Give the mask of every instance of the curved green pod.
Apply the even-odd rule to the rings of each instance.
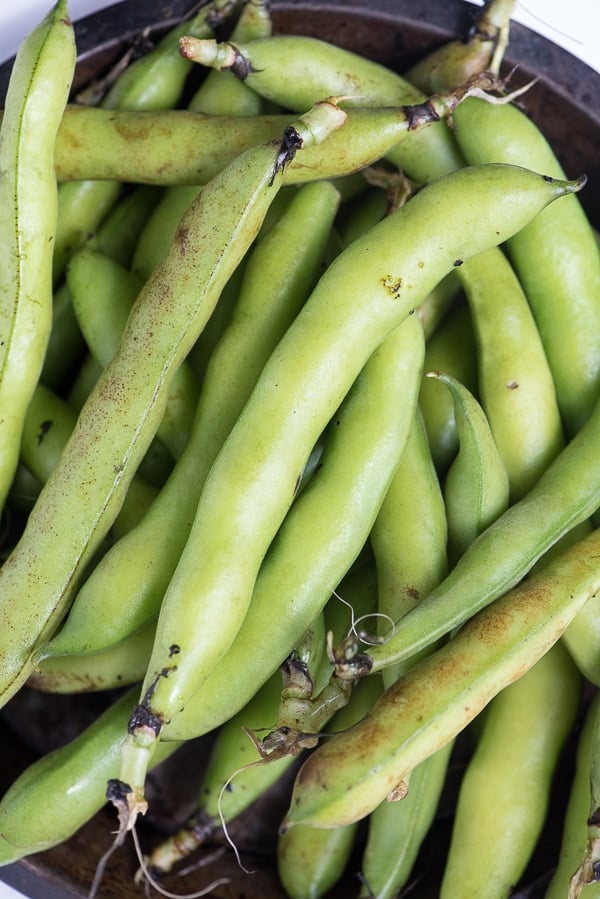
[[[378,630],[380,634],[387,632],[391,622],[398,621],[444,578],[448,569],[447,545],[448,527],[442,490],[433,462],[422,417],[417,408],[407,443],[372,530],[370,540],[376,562],[379,624]],[[401,673],[394,665],[382,671],[386,687]]]
[[[469,302],[477,344],[480,399],[509,477],[511,503],[523,497],[564,446],[563,428],[554,383],[539,332],[525,293],[509,261],[500,248],[492,248],[458,268],[457,273]]]
[[[203,65],[229,68],[265,98],[286,108],[298,111],[305,109],[325,96],[347,97],[354,106],[392,106],[422,103],[427,98],[403,77],[380,64],[347,50],[313,37],[300,35],[275,35],[269,38],[243,43],[219,44],[213,40],[181,39],[182,52]],[[457,169],[464,163],[450,133],[443,123],[437,122],[426,134],[415,132],[402,145],[387,152],[388,158],[417,182],[426,183]]]
[[[508,899],[530,861],[543,829],[548,811],[553,780],[560,753],[575,722],[580,700],[581,677],[560,641],[547,651],[528,672],[498,694],[488,706],[475,752],[468,762],[461,783],[440,892],[441,899],[461,899],[465,896],[485,896],[491,899]]]
[[[547,468],[524,498],[512,505],[475,540],[458,561],[445,580],[404,617],[402,625],[384,646],[374,647],[370,652],[375,669],[410,657],[466,621],[480,610],[517,584],[549,550],[590,516],[600,506],[600,474],[597,447],[600,436],[600,403],[580,431]]]
[[[478,388],[476,348],[472,320],[468,307],[465,302],[457,302],[427,342],[425,371],[442,371],[454,377],[476,396]],[[449,391],[440,390],[435,380],[424,378],[420,393],[420,404],[436,469],[442,478],[458,450],[458,438],[452,397]],[[455,284],[460,284],[454,271]]]
[[[395,802],[384,800],[370,814],[368,824],[368,835],[362,858],[361,877],[363,884],[359,894],[360,899],[376,896],[380,899],[395,899],[401,889],[408,884],[420,848],[432,825],[443,788],[446,782],[451,752],[454,744],[450,741],[414,768],[409,777],[407,795]]]
[[[135,717],[141,724],[129,733],[123,779],[127,783],[143,781],[143,758],[166,723],[173,723],[232,642],[245,616],[261,562],[292,502],[296,484],[314,444],[372,353],[459,260],[467,258],[514,233],[553,198],[580,188],[583,182],[557,182],[517,167],[493,166],[462,169],[422,189],[409,203],[371,229],[333,261],[267,363],[243,411],[222,448],[206,482],[187,543],[162,603],[154,650]],[[192,649],[188,636],[193,626],[196,636]]]
[[[14,782],[0,800],[0,865],[6,865],[32,854],[44,851],[68,839],[106,804],[106,783],[118,770],[122,732],[128,718],[133,691],[128,691],[102,714],[95,722],[68,744],[42,757],[30,765]],[[162,746],[152,763],[158,764],[179,748],[177,743]]]
[[[498,451],[489,423],[481,406],[468,389],[450,375],[440,372],[428,372],[428,376],[437,379],[448,388],[453,399],[459,445],[459,449],[446,474],[443,490],[448,526],[448,538],[449,556],[454,561],[459,558],[473,541],[506,510],[509,504],[509,478],[503,461]]]
[[[75,69],[75,40],[66,0],[59,0],[21,44],[11,72],[0,131],[0,310],[0,405],[2,409],[0,424],[0,509],[4,504],[18,464],[21,434],[26,410],[41,373],[52,324],[52,250],[57,230],[57,189],[53,151],[57,132],[67,101]]]
[[[182,93],[191,65],[178,53],[178,42],[183,33],[191,33],[201,37],[210,37],[213,33],[210,21],[219,21],[235,12],[237,5],[233,0],[212,0],[200,9],[193,18],[168,31],[153,49],[121,71],[105,96],[99,97],[89,93],[83,97],[84,101],[100,104],[108,109],[166,110],[176,105]],[[79,183],[61,183],[58,190],[58,216],[53,255],[53,280],[57,285],[63,276],[68,260],[74,251],[83,244],[96,229],[122,195],[122,185],[116,181],[87,179],[79,179]]]
[[[281,158],[280,141],[257,147],[240,157],[203,191],[182,222],[167,258],[143,288],[132,310],[118,352],[97,383],[80,414],[77,427],[27,521],[23,536],[0,571],[2,633],[0,694],[4,703],[19,688],[29,674],[32,652],[55,632],[69,605],[81,574],[117,515],[130,482],[161,422],[171,379],[200,333],[227,279],[239,263],[257,234],[267,209],[281,184],[276,177]],[[332,126],[339,127],[344,117],[337,108],[329,105],[318,109],[322,138]],[[295,132],[300,140],[315,141],[314,122],[310,133],[300,118]]]
[[[85,246],[73,255],[67,269],[67,284],[80,328],[89,349],[102,367],[106,368],[118,351],[130,312],[144,284],[139,277],[116,261],[91,246]],[[188,440],[199,394],[199,383],[185,359],[173,374],[165,404],[164,414],[157,431],[157,436],[164,444],[175,459],[181,455]]]
[[[338,193],[332,185],[325,182],[305,186],[294,198],[288,211],[266,237],[258,239],[246,261],[239,297],[230,322],[209,361],[188,444],[145,518],[130,535],[113,546],[82,585],[61,631],[37,653],[41,656],[96,651],[118,641],[156,617],[163,596],[186,542],[204,481],[226,437],[238,417],[265,362],[315,284],[322,262],[324,248],[338,205]],[[111,587],[117,581],[129,599],[125,605]]]
[[[578,199],[572,196],[565,204],[547,210],[507,242],[507,250],[533,311],[553,376],[560,410],[568,434],[573,435],[590,415],[600,392],[600,255],[593,230]],[[471,98],[456,110],[454,120],[456,137],[470,165],[493,161],[528,166],[554,177],[564,177],[563,170],[542,132],[528,116],[514,105],[493,106]]]
[[[566,626],[591,595],[600,590],[600,534],[598,530],[550,560],[547,565],[469,621],[443,647],[415,664],[385,692],[367,717],[352,730],[315,749],[298,772],[283,828],[306,822],[327,829],[365,817],[408,776],[415,767],[455,737],[504,688],[526,673],[560,638]]]
[[[198,735],[213,729],[248,700],[254,689],[272,674],[298,642],[319,613],[326,607],[326,626],[336,637],[352,623],[347,601],[358,616],[375,609],[375,575],[371,564],[351,568],[362,552],[407,437],[421,371],[423,347],[419,343],[420,327],[416,317],[408,318],[374,367],[388,372],[369,386],[369,373],[359,379],[336,420],[340,423],[330,430],[319,468],[298,496],[285,519],[260,569],[251,603],[237,638],[183,713],[163,729],[163,739],[180,739],[184,733]],[[330,678],[331,665],[328,661],[325,672],[318,672],[317,681],[319,687]],[[248,656],[247,647],[257,640],[263,651]],[[339,585],[336,594],[332,595],[332,584]]]

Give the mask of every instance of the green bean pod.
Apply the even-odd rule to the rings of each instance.
[[[93,248],[126,268],[130,267],[140,235],[162,195],[161,190],[143,185],[135,186],[121,198],[104,219],[95,233],[90,239],[89,245]]]
[[[568,623],[589,597],[600,589],[600,532],[596,532],[549,561],[547,565],[469,621],[448,643],[410,668],[408,672],[387,689],[368,717],[353,729],[319,747],[306,760],[297,775],[290,806],[282,826],[289,827],[301,822],[327,828],[349,823],[370,813],[417,765],[456,736],[504,688],[527,672],[559,639]]]
[[[577,198],[572,197],[567,203],[546,211],[508,242],[508,252],[533,311],[554,379],[558,403],[568,435],[575,433],[590,414],[599,395],[600,374],[600,255],[592,228]],[[529,166],[553,177],[562,177],[562,168],[540,130],[526,114],[513,105],[491,106],[472,98],[457,109],[454,120],[456,137],[470,164],[493,161]]]
[[[478,13],[477,21],[470,30],[466,40],[451,40],[437,48],[420,60],[404,74],[407,79],[425,93],[446,89],[467,80],[470,76],[483,71],[492,71],[497,73],[509,38],[510,21],[515,5],[515,0],[489,0]]]
[[[153,438],[163,415],[170,381],[202,329],[224,285],[254,239],[266,211],[279,186],[276,169],[285,161],[280,142],[259,146],[241,156],[203,191],[200,200],[184,218],[168,257],[145,286],[131,312],[118,352],[102,375],[79,416],[77,428],[30,515],[23,536],[0,571],[2,633],[0,697],[4,703],[29,675],[32,652],[53,634],[66,611],[83,570],[115,519],[132,477]],[[330,129],[342,125],[343,115],[336,107],[324,103],[312,114],[300,118],[293,133],[301,144],[323,138]]]
[[[168,189],[162,197],[153,215],[149,218],[137,244],[132,266],[145,280],[166,253],[180,219],[198,193],[199,187],[185,185]],[[262,111],[263,101],[259,96],[230,73],[210,72],[193,95],[188,105],[189,111],[218,115],[257,115]],[[267,36],[271,30],[270,16],[264,2],[244,4],[231,37],[238,35],[245,39]]]
[[[253,731],[271,727],[276,720],[281,688],[281,676],[276,672],[256,693],[243,708],[220,727],[213,744],[200,788],[198,807],[180,829],[157,845],[146,858],[146,862],[153,874],[165,875],[194,852],[221,829],[223,820],[227,826],[282,777],[295,759],[290,755],[269,761],[262,760],[256,746],[245,730]],[[223,789],[231,777],[231,789]]]
[[[65,445],[75,426],[76,415],[72,408],[58,395],[39,383],[34,392],[25,417],[21,445],[21,459],[28,468],[41,482],[45,483],[58,463]]]
[[[41,373],[52,324],[52,248],[57,226],[57,190],[53,151],[59,125],[67,102],[75,67],[75,44],[72,24],[69,19],[66,0],[59,0],[44,19],[21,44],[11,72],[0,131],[0,316],[0,404],[2,411],[0,430],[0,509],[4,504],[18,463],[21,434],[26,410]]]
[[[423,340],[419,323],[413,316],[397,327],[374,353],[331,423],[327,449],[318,472],[311,478],[293,506],[301,511],[292,518],[298,527],[326,499],[341,498],[324,514],[310,516],[310,544],[327,547],[327,581],[323,577],[323,569],[313,568],[310,579],[302,565],[302,587],[291,592],[292,571],[288,562],[283,590],[305,614],[309,606],[302,601],[314,591],[318,607],[311,609],[308,624],[312,623],[335,584],[355,560],[364,544],[407,437],[422,369]],[[216,696],[209,687],[209,676],[223,658],[243,623],[229,612],[229,621],[225,620],[223,608],[219,606],[215,619],[211,622],[204,593],[202,608],[190,611],[205,618],[206,624],[195,630],[194,646],[179,642],[180,652],[164,680],[170,691],[164,694],[158,683],[151,694],[142,685],[142,699],[131,718],[143,725],[133,725],[124,744],[122,781],[132,786],[130,802],[133,816],[137,814],[143,790],[144,755],[152,743],[144,737],[151,728],[142,728],[149,712],[157,718],[156,709],[164,707],[171,699],[171,707],[180,705],[182,687],[189,691],[188,706],[195,695],[199,708],[189,711],[189,719],[194,728],[198,727],[201,712],[213,714],[211,707]],[[277,629],[273,655],[264,653],[256,662],[258,668],[266,661],[270,666],[278,647],[285,646],[285,656],[290,648],[282,643],[284,621],[278,617],[275,621]],[[158,620],[169,629],[174,622],[165,611],[167,601],[165,597]],[[208,636],[208,628],[213,632],[207,646],[200,645],[198,635]],[[256,599],[256,595],[249,609],[242,605],[245,626]],[[161,719],[167,727],[177,722],[178,714]],[[308,536],[303,530],[302,551],[306,553]],[[279,530],[275,544],[280,547],[285,535]],[[229,645],[224,643],[224,629],[229,626]],[[247,632],[243,641],[244,657],[247,661]],[[245,688],[237,688],[236,701],[243,697]],[[287,539],[295,538],[293,527],[286,530]],[[334,688],[331,692],[334,703],[338,702],[339,694]],[[315,708],[319,714],[327,711],[320,702]],[[269,570],[277,580],[280,574],[275,566]],[[247,578],[246,559],[240,575]],[[248,668],[245,661],[244,681],[248,683]],[[150,661],[148,680],[155,675]],[[159,639],[155,645],[156,655],[161,652]],[[333,529],[330,525],[332,513],[337,521]],[[360,479],[367,467],[371,476]],[[155,744],[161,735],[159,730],[152,739]],[[223,694],[220,690],[219,706],[223,707]],[[310,704],[305,714],[313,715]],[[217,589],[222,589],[217,575]],[[178,666],[181,657],[186,665]]]
[[[492,899],[507,899],[527,867],[542,831],[549,805],[551,785],[560,752],[575,721],[579,706],[581,677],[560,641],[518,680],[500,692],[491,702],[486,712],[479,741],[462,779],[440,893],[441,899],[484,895]]]
[[[150,623],[119,643],[103,651],[94,654],[50,657],[36,664],[27,681],[27,686],[44,692],[67,694],[111,690],[139,683],[143,678],[150,654],[155,631],[154,622]]]
[[[476,347],[472,319],[467,305],[463,302],[457,302],[428,341],[426,350],[425,371],[442,371],[453,376],[476,396],[478,388]],[[422,385],[419,400],[436,469],[443,476],[458,451],[458,437],[454,412],[454,403],[450,391],[440,391],[434,380],[425,378]]]
[[[600,433],[600,403],[580,431],[550,465],[524,498],[511,506],[475,540],[458,561],[445,580],[404,617],[402,624],[384,646],[370,649],[374,670],[410,657],[449,632],[515,585],[559,540],[584,522],[600,504],[600,471],[596,471],[597,457],[596,448]]]
[[[482,404],[509,477],[511,502],[521,499],[564,446],[564,436],[553,379],[535,321],[521,285],[508,260],[499,248],[492,248],[459,268],[457,272],[469,302],[475,330],[478,349],[479,386]]]
[[[388,631],[390,619],[395,623],[425,595],[443,579],[448,570],[447,547],[448,528],[442,491],[433,463],[421,414],[418,409],[412,425],[408,441],[371,533],[371,543],[376,561],[378,602],[379,632]],[[400,672],[392,665],[383,671],[384,684],[388,686]]]
[[[427,98],[405,79],[384,66],[352,52],[316,38],[298,35],[275,35],[269,38],[246,43],[232,42],[221,44],[209,39],[183,38],[181,42],[182,53],[200,64],[231,70],[265,98],[283,107],[297,111],[307,108],[320,97],[330,95],[350,98],[353,104],[390,106],[421,103]],[[463,162],[450,133],[442,123],[437,123],[424,134],[415,133],[398,148],[388,148],[387,157],[417,182],[428,182],[459,168]]]
[[[132,691],[128,691],[102,714],[88,728],[66,745],[40,758],[23,771],[0,799],[0,865],[4,866],[34,853],[42,852],[67,840],[106,804],[106,783],[118,769],[120,746],[132,699]],[[162,746],[152,762],[155,766],[179,748],[177,743]]]
[[[326,833],[315,828],[300,825],[279,836],[277,846],[277,868],[280,881],[289,899],[319,899],[339,881],[345,871],[357,838],[357,824],[353,823],[342,827],[331,829]],[[336,713],[329,726],[332,733],[351,727],[367,713],[381,692],[380,678],[366,678],[354,689],[348,705]]]
[[[222,719],[223,709],[239,708],[252,686],[264,682],[288,654],[331,597],[332,585],[337,585],[361,553],[406,440],[415,394],[420,378],[423,348],[418,321],[412,316],[405,321],[385,352],[372,360],[373,376],[366,369],[348,398],[338,426],[330,429],[320,466],[292,506],[260,570],[246,618],[229,651],[207,679],[204,686],[180,717],[164,728],[163,738],[177,738],[175,727],[201,733],[214,728]],[[370,575],[363,584],[363,569],[358,569],[346,587],[346,578],[340,595],[358,610],[371,603],[372,584]],[[259,637],[264,651],[248,657],[247,646]],[[327,628],[337,630],[328,613]],[[342,607],[344,620],[348,611],[341,601],[333,597]],[[307,570],[306,557],[312,561]]]
[[[205,483],[190,536],[162,603],[155,647],[132,728],[126,746],[122,781],[134,784],[132,795],[142,788],[144,759],[164,725],[174,721],[232,642],[245,616],[260,565],[294,498],[297,481],[318,438],[371,354],[453,267],[457,258],[463,259],[505,239],[558,195],[580,188],[582,182],[556,182],[518,167],[495,166],[463,169],[422,189],[413,199],[340,254],[324,275],[267,363],[243,411],[227,439]],[[188,641],[193,628],[195,636],[193,648]]]
[[[482,408],[471,392],[450,375],[440,372],[428,372],[427,376],[434,377],[449,389],[453,398],[459,445],[459,449],[448,470],[444,484],[444,499],[448,524],[448,536],[449,556],[454,561],[462,555],[471,543],[505,511],[509,504],[509,481],[506,469],[493,437],[489,423]]]
[[[21,459],[30,472],[40,481],[40,487],[47,481],[59,462],[65,446],[76,426],[76,413],[69,404],[58,395],[40,383],[35,390],[25,417],[21,445]],[[111,537],[116,539],[136,524],[149,507],[156,494],[156,488],[136,475],[131,482],[121,508],[111,528]]]
[[[596,686],[600,686],[600,597],[594,596],[590,600],[573,621],[565,633],[563,640],[583,675]]]
[[[85,653],[108,647],[156,616],[165,591],[186,542],[205,478],[225,439],[236,420],[268,356],[304,302],[318,277],[327,236],[339,204],[335,187],[322,181],[302,188],[277,226],[255,245],[247,261],[242,290],[231,320],[208,365],[189,441],[176,466],[145,519],[125,540],[114,545],[82,586],[61,632],[37,654]],[[117,581],[129,599],[125,605],[110,586]],[[113,594],[114,604],[107,601]]]
[[[67,400],[70,406],[78,413],[80,412],[100,377],[103,369],[91,353],[86,353],[71,383],[67,396]]]
[[[546,899],[564,899],[568,894],[571,879],[581,863],[585,852],[588,833],[587,821],[590,813],[590,780],[592,741],[593,733],[600,707],[600,694],[596,693],[586,712],[582,728],[578,736],[576,764],[564,818],[561,842],[557,865],[544,895]],[[580,894],[583,899],[596,899],[600,894],[600,883],[584,885]]]
[[[232,14],[236,6],[230,0],[213,0],[203,6],[192,19],[169,31],[150,52],[124,69],[100,103],[107,109],[167,110],[179,101],[191,66],[178,52],[178,42],[182,34],[192,32],[199,37],[210,37],[213,33],[210,23],[216,16]],[[101,181],[81,178],[74,184],[60,184],[58,191],[58,217],[54,247],[53,276],[55,285],[60,282],[71,254],[87,240],[89,234],[94,232],[122,194],[122,185],[116,181],[105,180]]]
[[[418,764],[411,772],[406,796],[394,802],[382,801],[369,815],[367,840],[362,857],[361,879],[363,883],[359,895],[363,899],[374,896],[378,899],[394,899],[409,880],[420,848],[432,825],[445,782],[454,741],[451,741]]]
[[[67,283],[76,315],[83,335],[90,350],[102,367],[106,368],[117,352],[133,305],[144,283],[132,272],[104,254],[88,246],[81,249],[71,258],[67,271]],[[188,439],[199,393],[198,380],[185,360],[173,374],[165,404],[165,411],[156,434],[176,459],[181,455]]]
[[[67,108],[57,137],[55,159],[57,177],[67,184],[71,181],[91,178],[163,186],[204,184],[240,153],[254,145],[274,138],[293,120],[292,114],[266,114],[253,116],[213,115],[178,109],[158,112],[92,109],[72,105]],[[360,171],[394,149],[399,149],[423,131],[429,131],[452,113],[456,106],[473,93],[494,89],[497,81],[484,74],[479,81],[463,85],[452,91],[434,95],[421,104],[362,107],[347,107],[348,120],[343,139],[332,134],[323,148],[310,150],[286,168],[285,182],[292,184],[323,178],[337,178]]]
[[[52,311],[52,321],[50,333],[39,381],[52,390],[59,391],[64,390],[66,383],[70,381],[81,362],[85,353],[85,343],[75,316],[67,286],[64,282],[54,291]]]

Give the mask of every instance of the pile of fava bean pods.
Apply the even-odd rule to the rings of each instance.
[[[275,32],[267,0],[209,0],[136,54],[127,53],[95,82],[74,91],[78,47],[66,0],[59,0],[18,49],[0,123],[0,701],[3,725],[13,729],[19,713],[67,700],[69,732],[17,773],[0,798],[0,866],[85,843],[86,828],[100,820],[104,838],[84,888],[99,898],[114,865],[125,865],[133,895],[260,896],[275,899],[434,897],[468,899],[600,897],[600,699],[600,256],[596,234],[578,195],[590,189],[585,172],[566,172],[527,108],[528,85],[500,75],[515,0],[490,0],[467,37],[444,44],[402,74],[320,38]],[[78,724],[74,709],[93,699],[94,713]]]

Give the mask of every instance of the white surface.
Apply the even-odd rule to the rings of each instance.
[[[561,0],[527,0],[527,5],[517,2],[514,19],[560,45],[600,73],[600,4],[595,0],[569,0],[569,4]],[[43,0],[20,0],[10,4],[3,0],[0,6],[0,62],[13,55],[20,41],[45,14],[52,4]],[[74,20],[110,5],[115,0],[70,0],[70,13]],[[22,894],[0,882],[0,899],[22,899]],[[482,0],[474,0],[478,5],[482,5]]]

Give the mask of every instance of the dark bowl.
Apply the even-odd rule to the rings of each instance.
[[[453,37],[465,37],[478,8],[459,0],[328,0],[273,0],[273,20],[277,32],[311,34],[351,49],[402,72],[425,53]],[[505,62],[506,71],[516,65],[524,82],[535,76],[539,79],[521,103],[549,138],[570,178],[585,172],[589,181],[580,198],[594,224],[600,225],[600,76],[569,53],[515,22]],[[285,783],[239,820],[232,832],[252,875],[241,872],[231,851],[180,880],[170,879],[164,884],[175,893],[198,891],[215,877],[228,876],[231,884],[217,888],[213,895],[222,899],[286,899],[275,873],[274,850],[277,828],[289,796]],[[51,697],[24,690],[3,711],[0,721],[2,760],[0,790],[4,790],[36,755],[68,739],[95,716],[108,697]],[[115,825],[113,812],[106,807],[68,842],[0,870],[0,878],[29,896],[47,899],[83,899],[87,896],[97,861],[110,843]],[[151,39],[181,19],[195,4],[190,0],[127,0],[75,23],[79,58],[74,89],[78,89],[107,69],[146,28]],[[177,776],[184,762],[164,766],[161,776],[152,780],[154,815],[142,823],[140,836],[145,848],[158,840],[175,817],[183,817],[208,751],[206,738],[186,747],[186,782]],[[573,745],[566,747],[549,820],[557,823],[548,827],[528,871],[512,895],[521,899],[541,897],[557,855],[566,790],[573,764]],[[438,896],[441,863],[450,832],[452,803],[461,769],[460,743],[438,818],[416,864],[411,898]],[[113,855],[98,895],[99,899],[129,899],[143,894],[132,880],[137,866],[131,845]],[[350,862],[347,878],[328,894],[328,899],[357,895],[359,856]],[[12,60],[0,65],[0,97],[5,96]]]

